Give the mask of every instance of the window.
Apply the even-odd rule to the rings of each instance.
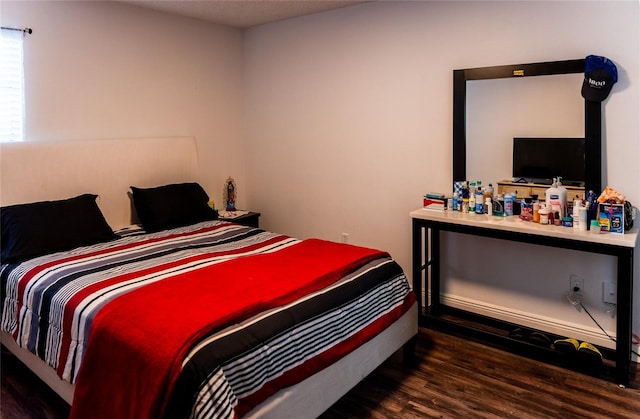
[[[22,141],[24,134],[24,85],[23,62],[23,31],[2,30],[0,38],[0,142],[18,141]]]

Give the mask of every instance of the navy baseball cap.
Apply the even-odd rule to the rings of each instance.
[[[590,55],[585,58],[585,75],[581,92],[583,97],[588,101],[601,102],[608,96],[613,86],[618,80],[617,69],[611,60],[605,57],[593,55]]]

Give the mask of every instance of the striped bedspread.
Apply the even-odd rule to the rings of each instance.
[[[19,345],[38,355],[68,381],[75,382],[85,361],[87,371],[95,371],[103,359],[120,344],[102,340],[98,351],[87,344],[101,335],[91,327],[102,324],[107,313],[134,295],[146,295],[150,307],[162,304],[154,293],[144,294],[149,289],[162,290],[164,285],[184,277],[199,276],[206,281],[205,272],[228,272],[219,282],[221,301],[239,298],[227,289],[237,289],[250,275],[233,278],[231,267],[244,262],[255,267],[278,256],[304,248],[305,242],[286,236],[219,221],[213,221],[163,232],[125,237],[115,241],[33,259],[16,265],[2,265],[0,273],[2,284],[2,329],[13,335]],[[228,417],[241,416],[283,387],[295,384],[337,360],[374,336],[402,315],[415,299],[399,266],[384,254],[371,258],[328,284],[275,306],[253,303],[261,310],[243,309],[239,318],[211,323],[214,327],[188,346],[177,363],[178,375],[168,383],[167,397],[160,397],[150,412],[161,412],[166,417]],[[80,417],[98,402],[111,407],[122,395],[112,398],[109,392],[122,392],[123,388],[85,386],[81,377],[76,390],[72,414]],[[124,407],[116,407],[112,410],[96,409],[96,413],[109,417],[118,412],[131,417],[140,417],[135,401],[123,398]],[[137,320],[145,316],[140,312],[125,320],[131,325],[138,325]],[[143,348],[140,355],[154,359],[148,348]],[[83,395],[100,393],[99,401]],[[127,378],[133,369],[119,372]],[[173,313],[170,317],[180,320],[180,313]]]

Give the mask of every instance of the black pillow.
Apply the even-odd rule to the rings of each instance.
[[[111,240],[117,238],[105,219],[96,202],[97,195],[85,194],[65,200],[47,201],[15,205],[0,208],[1,224],[1,253],[2,263],[16,263],[34,257]]]
[[[131,186],[133,203],[140,221],[146,231],[151,232],[169,229],[205,221],[217,219],[218,215],[208,204],[209,198],[203,188],[197,183],[183,183],[143,189]]]

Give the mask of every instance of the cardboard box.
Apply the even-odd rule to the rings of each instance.
[[[622,234],[624,233],[624,204],[598,203],[598,220],[601,231],[606,232]]]
[[[423,199],[423,207],[424,209],[440,211],[444,211],[446,208],[446,199],[427,198],[426,195]]]

